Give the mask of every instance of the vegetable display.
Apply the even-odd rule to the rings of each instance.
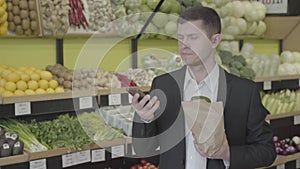
[[[158,169],[159,167],[154,165],[154,164],[151,163],[144,159],[141,159],[140,162],[140,164],[136,164],[130,167],[130,169]]]
[[[278,155],[284,155],[282,156],[294,154],[295,153],[300,152],[300,143],[298,142],[300,138],[298,137],[300,136],[294,136],[292,139],[288,138],[287,138],[280,140],[278,136],[273,136],[273,140],[275,144],[276,147],[276,151]]]
[[[38,15],[37,10],[36,0],[8,0],[7,2],[7,6],[8,18],[6,12],[6,17],[8,20],[8,30],[18,35],[37,35],[40,33],[39,28],[39,19]]]
[[[82,27],[85,29],[89,26],[89,24],[85,16],[84,11],[84,5],[82,1],[80,0],[69,0],[70,7],[71,9],[69,11],[69,24],[72,25],[73,25],[79,28]]]
[[[0,157],[6,157],[10,156],[23,154],[24,147],[24,143],[23,142],[19,140],[19,136],[16,134],[11,134],[10,132],[6,132],[4,129],[0,128]]]

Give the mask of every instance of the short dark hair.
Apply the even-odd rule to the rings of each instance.
[[[221,23],[220,18],[216,11],[214,9],[207,7],[197,6],[186,10],[181,13],[178,22],[182,24],[188,21],[202,20],[204,26],[203,30],[204,29],[209,37],[217,33],[221,33]]]

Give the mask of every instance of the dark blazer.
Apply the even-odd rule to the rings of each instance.
[[[224,126],[230,148],[230,169],[251,169],[272,164],[276,157],[275,147],[272,138],[273,135],[268,123],[265,122],[265,118],[268,112],[261,103],[260,95],[255,83],[249,80],[237,77],[227,73],[220,67],[220,73],[218,95],[218,101],[225,101],[224,114]],[[153,81],[151,88],[151,95],[157,95],[161,103],[159,108],[155,113],[155,120],[150,123],[144,123],[137,114],[135,114],[133,128],[133,144],[136,154],[142,157],[147,157],[157,155],[156,147],[160,147],[160,158],[159,167],[162,169],[185,169],[186,152],[184,115],[182,110],[181,103],[183,96],[183,89],[186,67],[184,67],[176,71],[156,77]],[[222,160],[216,160],[207,159],[207,169],[221,169],[225,168]]]

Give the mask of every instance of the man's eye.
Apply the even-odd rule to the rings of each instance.
[[[198,39],[198,36],[197,35],[193,35],[189,38],[193,40]]]

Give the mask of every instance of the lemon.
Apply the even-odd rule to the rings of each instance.
[[[55,90],[56,93],[60,93],[64,92],[64,89],[61,87],[57,87]]]
[[[38,94],[46,94],[46,91],[43,89],[39,88],[35,90],[35,93]]]
[[[4,79],[5,78],[7,77],[10,72],[11,74],[11,70],[5,69],[6,70],[2,71],[1,75]]]
[[[39,69],[35,69],[34,72],[40,75],[40,73],[43,72]]]
[[[7,81],[18,82],[16,81],[20,80],[20,76],[16,73],[12,72],[8,74],[6,78]]]
[[[27,74],[22,74],[21,76],[21,80],[28,82],[30,80],[30,76]]]
[[[5,90],[2,94],[2,96],[13,96],[14,94],[10,91]]]
[[[5,84],[5,89],[9,91],[14,92],[16,89],[16,84],[13,82],[10,81]]]
[[[48,87],[48,81],[43,79],[41,80],[39,80],[38,84],[39,82],[39,87],[42,89],[47,89]]]
[[[32,66],[28,68],[30,69],[28,70],[36,71],[34,70],[38,69]]]
[[[7,69],[9,66],[5,64],[1,64],[0,67]]]
[[[25,94],[28,95],[32,95],[36,93],[31,89],[27,89],[26,91],[25,89]]]
[[[21,80],[16,83],[18,91],[19,90],[25,91],[27,88],[27,83],[25,81]]]
[[[58,87],[58,82],[55,80],[50,80],[48,83],[50,88],[54,89]]]
[[[6,12],[0,17],[0,22],[1,24],[7,21],[8,15]],[[7,28],[6,27],[6,29],[7,29]]]
[[[52,88],[47,88],[46,91],[48,93],[55,93],[55,90]]]
[[[27,82],[28,88],[29,89],[30,89],[34,90],[38,88],[38,82],[33,80],[31,80]]]
[[[0,87],[0,95],[6,90],[2,87]]]
[[[0,87],[5,87],[5,85],[7,81],[5,79],[1,79],[0,82]]]
[[[39,74],[35,73],[33,73],[30,75],[31,79],[31,80],[35,80],[36,81],[40,80],[40,78]]]
[[[52,79],[52,74],[48,71],[41,71],[40,73],[41,79],[48,80],[48,81]]]
[[[4,15],[5,11],[6,12],[4,7],[2,7],[1,2],[3,0],[0,0],[0,17]]]
[[[4,3],[2,7],[6,10],[7,8],[7,3]]]
[[[27,68],[24,72],[29,75],[30,75],[34,72],[32,70],[28,69]]]
[[[27,70],[27,68],[23,66],[22,66],[17,69],[23,72],[26,70]]]
[[[14,93],[14,95],[18,96],[22,96],[25,95],[25,92],[21,90],[16,90]]]
[[[6,69],[0,66],[0,74]]]

